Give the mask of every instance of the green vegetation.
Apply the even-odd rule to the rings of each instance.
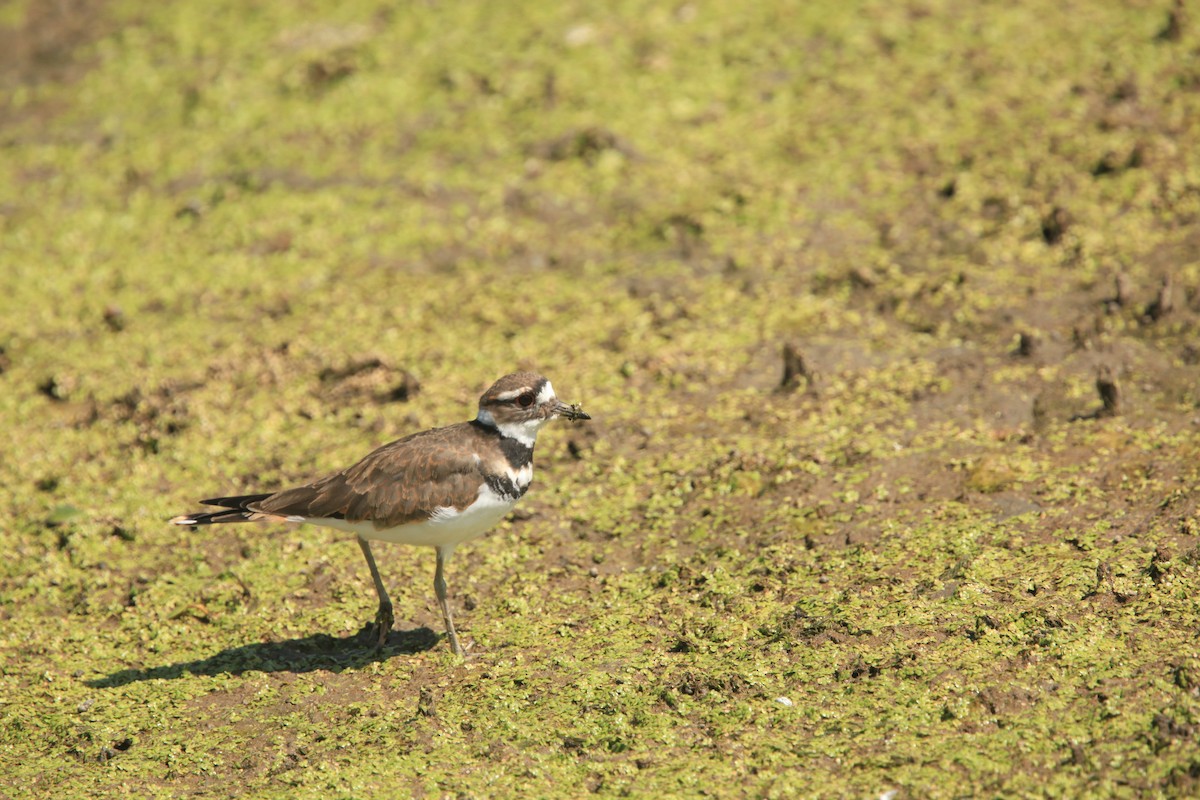
[[[684,796],[1174,796],[1200,791],[1200,609],[1194,588],[1200,576],[1200,17],[1166,0],[1131,2],[672,3],[90,2],[8,4],[0,13],[0,528],[0,795],[7,797],[289,797]],[[388,650],[376,655],[354,636],[375,608],[358,547],[330,530],[239,525],[188,533],[164,524],[202,497],[304,481],[409,431],[468,418],[482,388],[515,368],[538,368],[596,421],[546,430],[524,511],[455,557],[451,576],[466,662],[439,641],[430,552],[378,547],[399,619]],[[787,344],[804,360],[789,391],[779,390]]]

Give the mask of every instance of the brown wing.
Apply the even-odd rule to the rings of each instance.
[[[350,522],[371,520],[378,530],[428,518],[439,507],[465,508],[477,498],[483,475],[474,447],[477,431],[469,422],[415,434],[382,446],[349,468],[304,486],[278,492],[251,506],[252,510],[281,515],[294,515],[312,518],[341,518]]]

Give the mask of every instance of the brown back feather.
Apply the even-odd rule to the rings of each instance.
[[[282,515],[295,515],[313,518],[343,518],[350,522],[371,520],[378,530],[425,519],[439,507],[465,508],[476,500],[483,477],[483,466],[474,457],[476,446],[490,444],[484,440],[497,435],[471,423],[458,424],[414,434],[380,447],[349,468],[306,485],[278,492],[251,506],[253,510]]]

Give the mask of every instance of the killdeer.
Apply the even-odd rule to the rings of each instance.
[[[457,546],[480,536],[497,524],[526,492],[533,478],[532,457],[538,430],[551,419],[590,420],[578,406],[560,403],[549,380],[533,372],[518,372],[501,377],[481,396],[475,420],[417,433],[379,447],[354,465],[303,486],[270,493],[215,498],[199,501],[223,510],[178,516],[170,522],[186,526],[252,521],[303,522],[354,533],[366,559],[380,604],[374,621],[377,647],[383,646],[394,621],[393,609],[371,550],[371,540],[433,547],[436,552],[435,591],[453,653],[463,655],[447,598],[446,565]]]

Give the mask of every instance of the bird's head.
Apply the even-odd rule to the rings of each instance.
[[[559,401],[548,378],[532,372],[519,372],[507,375],[496,381],[480,398],[477,421],[486,426],[495,428],[504,436],[516,439],[532,446],[538,430],[548,421],[561,417],[573,421],[591,418],[577,406]]]

